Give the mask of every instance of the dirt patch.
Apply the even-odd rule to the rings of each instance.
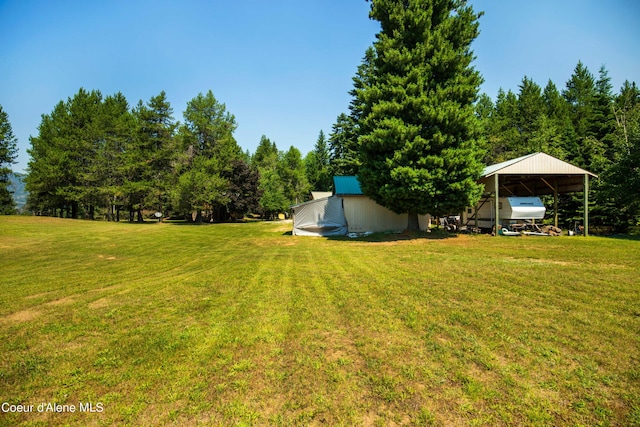
[[[92,302],[88,304],[88,307],[92,309],[104,308],[110,305],[110,299],[105,297]]]
[[[561,261],[546,259],[523,258],[507,257],[503,259],[505,262],[522,263],[526,264],[530,263],[535,264],[547,264],[567,266],[572,265],[579,265],[578,263],[572,262]]]
[[[53,291],[48,291],[46,292],[40,293],[32,295],[26,296],[25,299],[29,300],[36,299],[42,297],[44,297],[51,293]]]
[[[29,309],[23,310],[6,316],[1,319],[7,322],[16,322],[18,323],[30,321],[40,316],[41,312],[36,310]]]

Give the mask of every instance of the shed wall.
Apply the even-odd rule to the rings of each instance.
[[[355,233],[370,232],[401,231],[407,228],[408,217],[406,213],[402,214],[397,214],[386,208],[378,204],[371,199],[365,196],[343,196],[344,213],[347,221],[348,232],[357,232]],[[429,215],[419,215],[419,225],[421,230],[426,230],[430,223],[430,219]]]

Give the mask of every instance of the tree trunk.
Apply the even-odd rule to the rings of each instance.
[[[419,229],[419,225],[418,214],[415,212],[409,212],[408,215],[408,221],[407,230],[410,231],[418,231]]]

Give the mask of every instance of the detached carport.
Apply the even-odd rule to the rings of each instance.
[[[495,195],[495,201],[499,200],[500,194],[504,196],[537,196],[554,194],[554,221],[556,228],[558,224],[558,194],[584,191],[584,236],[588,235],[588,207],[589,177],[597,177],[597,175],[568,163],[542,152],[528,155],[486,167],[479,182],[484,184],[486,192]],[[499,203],[495,203],[495,224],[500,224],[499,217]]]

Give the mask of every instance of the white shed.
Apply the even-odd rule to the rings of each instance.
[[[382,206],[363,194],[357,176],[335,176],[334,181],[335,195],[343,199],[343,203],[344,211],[349,232],[361,233],[364,232],[377,232],[394,231],[399,232],[406,229],[408,224],[408,213],[398,214]],[[430,224],[430,215],[419,215],[419,226],[422,231],[427,230]]]

